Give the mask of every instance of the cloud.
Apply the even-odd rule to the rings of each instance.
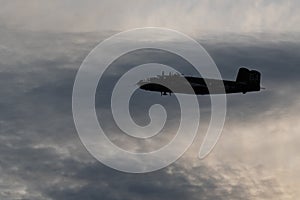
[[[286,32],[299,31],[299,25],[300,17],[298,13],[299,2],[296,0],[287,0],[265,1],[261,0],[249,1],[236,1],[224,0],[226,1],[209,0],[193,1],[195,0],[183,1],[176,0],[156,1],[137,0],[125,2],[119,0],[107,1],[99,1],[91,0],[83,2],[78,0],[74,1],[67,0],[63,1],[54,0],[41,2],[36,0],[30,0],[25,2],[15,1],[9,1],[3,2],[0,10],[1,22],[3,26],[34,30],[47,30],[56,31],[79,32],[99,31],[108,30],[126,30],[132,28],[150,26],[158,26],[175,29],[187,33],[196,35],[206,31],[229,32],[255,32],[259,31],[268,32],[272,31],[277,32]]]
[[[0,105],[1,109],[0,120],[1,126],[0,167],[0,198],[5,199],[95,199],[103,198],[108,199],[172,199],[177,198],[200,199],[292,199],[297,195],[296,191],[299,183],[296,177],[299,160],[297,156],[298,149],[297,124],[299,106],[298,89],[297,65],[299,57],[299,43],[279,40],[273,41],[270,35],[267,41],[262,35],[236,36],[236,41],[224,42],[230,40],[229,36],[221,35],[224,39],[218,41],[211,38],[199,38],[217,63],[225,77],[233,79],[239,65],[250,65],[263,72],[263,81],[268,91],[253,94],[228,96],[228,116],[226,125],[221,139],[213,153],[205,160],[199,161],[196,156],[201,140],[197,140],[183,158],[167,168],[153,173],[136,175],[121,173],[104,166],[91,157],[80,142],[74,127],[71,110],[71,95],[74,78],[81,61],[98,41],[103,40],[103,36],[91,34],[59,34],[39,32],[12,32],[6,30],[5,37],[1,37],[2,49],[0,53],[1,73],[0,86],[1,96]],[[125,139],[125,145],[139,145]],[[145,59],[138,54],[138,59]]]

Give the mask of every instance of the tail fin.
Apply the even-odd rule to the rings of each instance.
[[[255,70],[251,70],[251,71],[246,68],[240,68],[238,72],[237,79],[236,77],[236,82],[246,84],[247,88],[247,91],[259,91],[260,89],[260,85],[261,73]]]
[[[249,77],[250,70],[249,70],[246,68],[240,68],[237,75],[236,82],[242,83],[246,83],[248,81]]]

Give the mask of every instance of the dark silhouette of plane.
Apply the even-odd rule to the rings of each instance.
[[[137,84],[139,88],[147,91],[152,91],[159,92],[163,95],[174,93],[193,94],[200,95],[215,94],[242,93],[244,94],[248,92],[260,91],[262,89],[260,85],[261,73],[255,70],[250,70],[246,68],[240,68],[235,81],[225,80],[210,79],[206,79],[198,77],[188,76],[184,76],[177,73],[173,74],[165,75],[163,71],[162,74],[155,77],[151,77],[145,80],[140,80]],[[193,90],[187,90],[186,84],[189,83]],[[173,87],[167,87],[171,85]]]

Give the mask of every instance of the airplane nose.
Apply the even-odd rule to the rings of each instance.
[[[141,89],[146,90],[147,88],[147,83],[144,82],[146,81],[141,80],[135,84]]]
[[[143,85],[143,81],[141,80],[135,84],[138,86],[142,86]]]

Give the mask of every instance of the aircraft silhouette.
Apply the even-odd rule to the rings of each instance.
[[[162,71],[162,75],[158,75],[144,80],[140,80],[137,84],[141,90],[159,92],[163,95],[174,93],[191,94],[201,95],[216,94],[243,93],[259,91],[262,89],[260,85],[261,73],[255,70],[250,70],[246,68],[240,68],[235,81],[228,80],[206,79],[198,77],[188,76],[184,76],[177,73],[166,75]],[[189,83],[193,90],[187,90],[187,87],[183,85],[186,84]],[[168,86],[172,85],[172,91]]]

